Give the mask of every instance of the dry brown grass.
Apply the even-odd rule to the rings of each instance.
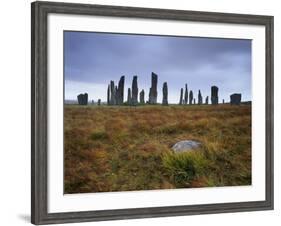
[[[74,106],[66,105],[64,118],[65,176],[65,193],[120,191],[132,190],[165,189],[181,187],[230,186],[251,184],[251,106],[231,106],[227,105],[211,106],[166,106],[114,107],[102,106],[98,107],[86,106]],[[203,146],[197,153],[190,154],[176,155],[171,151],[171,146],[177,142],[186,139],[192,139],[202,142]]]

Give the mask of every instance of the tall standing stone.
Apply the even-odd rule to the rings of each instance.
[[[203,103],[203,99],[201,93],[201,92],[199,89],[198,96],[198,105],[201,105]]]
[[[129,105],[131,105],[132,99],[131,94],[131,90],[129,87],[128,90],[127,103]]]
[[[223,104],[225,104],[225,100],[223,98]]]
[[[184,101],[185,106],[188,102],[188,89],[187,84],[185,84],[185,88]]]
[[[189,104],[192,105],[193,99],[193,94],[192,90],[190,90],[189,95]]]
[[[233,93],[235,94],[230,95],[230,104],[233,105],[240,105],[241,103],[241,99],[242,95],[237,93]]]
[[[180,95],[179,105],[182,105],[183,103],[183,88],[181,88]]]
[[[107,104],[110,105],[111,104],[110,93],[110,85],[108,85],[107,94]]]
[[[163,96],[162,105],[168,105],[168,89],[167,82],[164,82],[163,85],[163,90],[162,88],[163,93]]]
[[[151,87],[149,91],[149,101],[148,99],[149,104],[157,104],[157,89],[158,75],[153,72],[152,71],[151,78]]]
[[[100,107],[101,103],[101,99],[98,99],[98,104]]]
[[[114,105],[118,105],[118,88],[116,84],[114,91],[115,96],[115,100]]]
[[[111,80],[110,83],[110,103],[111,105],[115,105],[116,103],[116,92],[115,88],[114,81]]]
[[[121,76],[121,77],[118,84],[117,93],[117,103],[118,105],[122,105],[124,101],[124,88],[125,76]]]
[[[208,105],[209,101],[209,97],[208,95],[205,99],[205,104]]]
[[[133,77],[132,86],[132,105],[137,105],[138,101],[138,89],[137,76],[135,76]]]
[[[145,104],[145,93],[143,89],[142,90],[140,93],[140,104]]]
[[[212,86],[211,89],[211,99],[212,105],[217,105],[218,103],[218,90],[219,90],[217,86]]]
[[[88,94],[86,93],[82,94],[79,94],[77,97],[79,106],[80,105],[87,105],[88,103]]]

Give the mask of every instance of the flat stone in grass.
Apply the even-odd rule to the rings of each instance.
[[[200,147],[201,145],[201,143],[196,141],[190,140],[182,140],[184,141],[180,141],[175,144],[174,144],[172,148],[175,153],[188,152],[192,151]]]

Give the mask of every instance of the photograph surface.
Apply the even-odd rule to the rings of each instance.
[[[252,92],[251,88],[252,78],[252,40],[242,39],[231,39],[208,37],[167,36],[140,34],[126,34],[74,31],[64,31],[64,194],[166,189],[214,187],[251,185],[251,116]]]

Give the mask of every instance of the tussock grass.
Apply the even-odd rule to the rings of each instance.
[[[211,106],[160,106],[116,107],[102,106],[101,107],[65,105],[64,132],[64,161],[65,173],[64,177],[65,193],[99,192],[179,188],[188,187],[251,185],[251,106],[231,106],[227,105]],[[172,145],[180,140],[193,139],[202,143],[200,150],[188,153],[174,154],[171,149]]]
[[[162,158],[164,166],[167,168],[177,188],[178,187],[191,187],[191,183],[196,179],[198,179],[202,176],[204,175],[208,161],[205,157],[201,152],[196,151],[196,152],[179,153],[175,153],[169,152],[170,153],[165,153]]]

